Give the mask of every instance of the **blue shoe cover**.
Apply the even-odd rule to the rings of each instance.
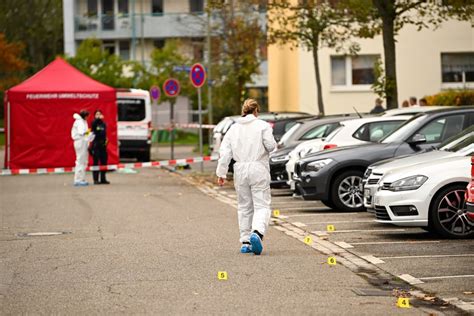
[[[252,246],[248,244],[243,244],[240,251],[242,253],[250,253],[254,252],[252,250]]]
[[[251,238],[250,236],[250,241],[252,249],[255,255],[259,255],[262,253],[263,247],[261,238],[255,233],[252,233]]]

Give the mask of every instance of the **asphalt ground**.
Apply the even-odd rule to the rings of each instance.
[[[113,172],[107,176],[112,184],[78,188],[72,186],[72,174],[8,176],[0,178],[0,315],[32,314],[288,314],[367,315],[418,315],[435,313],[429,306],[413,304],[413,309],[397,308],[395,295],[365,296],[357,294],[354,290],[373,289],[371,284],[342,265],[328,266],[326,256],[271,227],[265,239],[265,251],[261,257],[239,253],[236,209],[202,192],[199,184],[191,185],[183,177],[165,170],[148,168],[132,173]],[[51,233],[55,232],[66,234],[46,236],[28,236],[27,233]],[[228,280],[218,280],[218,271],[227,271]]]

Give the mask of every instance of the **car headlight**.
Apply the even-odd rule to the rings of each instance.
[[[305,170],[308,171],[314,171],[316,172],[320,170],[333,161],[334,160],[327,158],[329,159],[324,159],[315,161],[310,163],[306,165]]]
[[[288,153],[287,155],[281,156],[272,157],[271,160],[273,162],[280,162],[287,161],[291,158],[290,157]]]
[[[388,186],[384,186],[383,189],[387,189],[391,191],[402,191],[415,190],[419,188],[427,181],[428,177],[421,175],[417,175],[398,180],[392,183]]]

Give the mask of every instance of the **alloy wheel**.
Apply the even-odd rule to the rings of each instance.
[[[437,212],[440,223],[445,230],[456,236],[462,236],[471,234],[474,228],[473,224],[467,216],[467,211],[465,199],[465,191],[457,189],[452,191],[448,191],[442,198],[437,208]]]
[[[338,196],[341,202],[346,206],[350,208],[358,208],[363,206],[363,198],[362,181],[362,177],[356,176],[349,176],[341,181],[338,188]]]

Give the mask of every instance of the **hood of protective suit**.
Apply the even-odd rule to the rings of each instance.
[[[256,120],[257,120],[257,116],[256,118],[253,114],[249,114],[247,115],[239,118],[235,121],[239,124],[248,124]]]
[[[74,112],[73,117],[76,121],[77,120],[82,119],[82,118],[79,114],[75,113]]]

